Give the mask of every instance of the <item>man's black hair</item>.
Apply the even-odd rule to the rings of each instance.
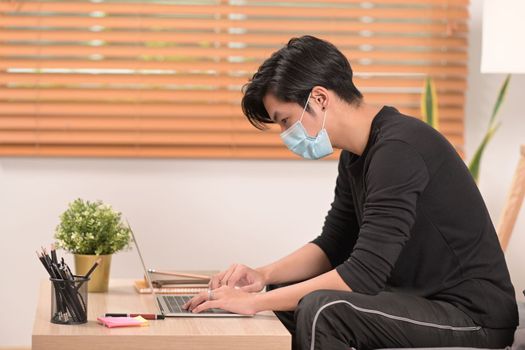
[[[275,52],[267,59],[262,64],[249,82],[243,86],[242,110],[252,125],[259,129],[264,129],[266,123],[273,123],[263,104],[263,98],[269,91],[280,100],[286,102],[295,102],[302,106],[306,104],[308,95],[314,86],[321,86],[333,91],[343,100],[350,104],[359,104],[362,99],[362,95],[352,81],[353,73],[349,61],[332,43],[307,35],[297,38],[292,38],[286,46]]]

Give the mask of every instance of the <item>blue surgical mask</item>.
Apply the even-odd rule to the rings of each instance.
[[[290,151],[306,159],[319,159],[327,156],[333,153],[333,149],[325,127],[326,115],[326,110],[324,113],[322,128],[315,137],[309,136],[302,123],[303,117],[311,95],[311,91],[308,97],[307,102],[302,112],[300,119],[289,128],[280,134],[281,138]]]

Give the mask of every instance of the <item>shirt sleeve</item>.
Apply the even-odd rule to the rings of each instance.
[[[389,141],[379,145],[370,156],[369,165],[365,172],[366,195],[363,212],[363,219],[358,238],[349,259],[335,268],[342,278],[353,291],[366,294],[375,294],[383,290],[400,253],[410,236],[410,232],[415,220],[418,199],[429,181],[429,177],[426,165],[420,154],[415,151],[411,146],[401,141]]]
[[[344,262],[349,256],[356,241],[359,228],[354,208],[350,186],[350,180],[348,174],[348,170],[345,165],[349,156],[348,152],[343,151],[340,156],[338,168],[338,176],[336,181],[335,196],[324,222],[322,233],[312,242],[320,247],[327,256],[333,268]]]

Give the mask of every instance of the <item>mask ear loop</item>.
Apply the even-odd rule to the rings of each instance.
[[[325,107],[323,107],[324,113],[323,123],[322,126],[321,130],[325,129],[326,115],[327,112]]]
[[[303,109],[301,116],[299,121],[302,122],[303,117],[309,102],[309,100],[311,96],[312,91],[311,90],[307,98],[307,101],[304,108]]]

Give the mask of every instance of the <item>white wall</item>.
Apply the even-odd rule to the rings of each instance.
[[[102,199],[124,213],[134,227],[149,265],[159,267],[173,267],[192,269],[225,268],[230,262],[241,262],[255,266],[275,259],[308,241],[318,234],[331,200],[336,173],[336,162],[276,161],[143,160],[101,159],[29,159],[0,158],[0,246],[2,250],[3,273],[0,292],[0,346],[29,346],[39,281],[46,276],[34,253],[40,246],[49,244],[60,213],[66,208],[66,204],[75,198]],[[503,124],[484,157],[480,186],[494,220],[498,221],[518,156],[518,145],[525,143],[525,117],[521,107],[525,89],[525,76],[515,76],[511,83],[507,100],[501,111]],[[482,135],[503,76],[479,75],[481,0],[472,0],[472,11],[469,86],[467,93],[467,154],[471,155]],[[507,255],[508,262],[516,289],[525,289],[525,256],[519,249],[525,247],[525,210],[522,210]],[[112,268],[112,277],[141,277],[135,250],[115,255]],[[395,100],[384,103],[395,105]]]

